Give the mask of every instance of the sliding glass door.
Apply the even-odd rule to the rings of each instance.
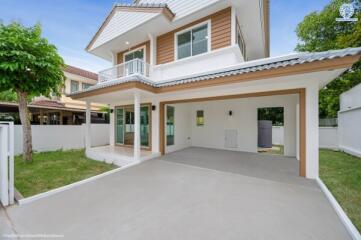
[[[125,145],[134,145],[134,105],[129,105],[131,106],[126,106],[116,107],[115,112],[115,122],[116,124],[115,129],[116,137],[115,135],[116,140],[116,144]],[[150,105],[142,105],[140,111],[140,123],[141,147],[150,147]]]

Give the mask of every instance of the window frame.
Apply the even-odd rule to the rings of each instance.
[[[93,84],[83,82],[81,83],[82,87],[82,90],[85,90],[89,88],[90,87],[94,86],[93,85]],[[88,88],[85,88],[84,89],[84,85],[88,85]]]
[[[243,56],[245,62],[246,60],[247,62],[247,48],[243,35],[240,25],[237,18],[236,17],[236,21],[235,37],[236,43],[238,46]],[[239,40],[240,38],[241,42]]]
[[[166,129],[165,133],[165,137],[166,145],[167,147],[174,146],[175,144],[175,110],[176,112],[175,107],[176,106],[168,105],[164,108],[166,108],[165,115],[165,129]],[[168,119],[168,108],[174,109],[173,110],[173,120],[172,125],[173,129],[173,133],[172,135],[168,135],[167,131]],[[168,141],[168,136],[172,136],[172,141],[170,144]]]
[[[212,40],[211,33],[211,19],[210,19],[194,25],[193,25],[187,28],[174,33],[174,50],[175,52],[174,57],[174,61],[179,61],[204,54],[211,52],[211,44]],[[191,55],[193,54],[192,47],[192,43],[191,46],[191,54],[190,56],[179,59],[178,56],[178,35],[191,31],[196,28],[203,26],[203,25],[207,25],[207,51],[203,53],[195,55]],[[191,42],[192,40],[192,34],[191,36]]]
[[[196,110],[196,126],[199,127],[203,127],[205,124],[205,119],[204,110]],[[202,113],[202,117],[199,117],[198,115],[198,113]],[[202,118],[202,122],[198,121],[199,118],[201,118]]]
[[[70,80],[70,93],[78,92],[79,90],[79,88],[80,82],[75,80]],[[75,91],[74,92],[72,88],[73,82],[77,83],[77,90]]]
[[[147,57],[146,54],[146,45],[144,45],[139,47],[138,47],[134,49],[127,51],[123,53],[123,62],[121,63],[125,63],[125,59],[126,55],[128,55],[135,52],[143,49],[143,54],[144,58],[143,60],[145,64],[146,62]]]

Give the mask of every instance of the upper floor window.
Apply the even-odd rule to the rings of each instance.
[[[244,60],[247,60],[246,51],[246,47],[245,43],[241,30],[240,26],[237,20],[236,23],[236,40],[239,47],[242,53]]]
[[[84,83],[82,83],[82,90],[85,90],[92,86],[92,84]]]
[[[77,81],[71,80],[71,93],[73,93],[79,91],[79,82]]]
[[[210,43],[208,35],[209,35],[209,23],[205,23],[207,24],[202,24],[182,31],[176,34],[176,59],[180,59],[188,57],[197,55],[203,53],[208,52]]]

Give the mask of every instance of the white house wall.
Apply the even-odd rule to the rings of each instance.
[[[238,147],[229,150],[252,152],[257,152],[258,134],[258,108],[271,107],[283,107],[285,112],[285,124],[284,139],[288,139],[285,142],[285,155],[290,156],[296,156],[296,106],[298,99],[298,95],[286,95],[282,96],[274,96],[236,99],[206,102],[202,102],[190,104],[191,114],[191,132],[192,136],[191,141],[193,146],[222,149],[225,149],[225,129],[232,129],[237,130],[238,142]],[[204,126],[196,126],[196,110],[203,110],[205,122]],[[232,116],[229,116],[230,109],[232,112]]]
[[[232,66],[244,61],[238,45],[235,45],[230,47],[219,49],[192,57],[174,61],[169,63],[153,66],[152,71],[151,79],[156,82],[188,76],[205,72],[224,68]]]

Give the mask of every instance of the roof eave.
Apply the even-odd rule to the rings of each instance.
[[[135,80],[130,82],[120,82],[120,83],[98,89],[91,90],[86,92],[80,92],[69,96],[75,99],[85,98],[89,96],[98,95],[113,91],[118,91],[132,88],[136,88],[148,91],[154,93],[162,93],[182,90],[206,87],[250,81],[254,80],[269,79],[279,77],[301,74],[349,68],[356,62],[360,60],[361,56],[361,50],[356,54],[336,57],[306,62],[302,62],[288,65],[271,68],[266,68],[262,70],[258,69],[244,73],[232,74],[221,76],[211,76],[207,79],[202,79],[194,81],[187,81],[186,79],[180,82],[173,84],[165,84],[153,85]]]

